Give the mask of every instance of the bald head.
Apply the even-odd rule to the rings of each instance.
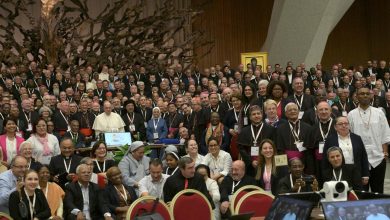
[[[244,177],[245,173],[245,163],[241,160],[237,160],[232,163],[232,177],[234,181],[239,181]]]

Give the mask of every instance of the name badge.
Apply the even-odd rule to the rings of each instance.
[[[297,149],[301,152],[306,150],[305,146],[304,148],[303,146],[303,142],[295,142]]]
[[[319,153],[321,153],[322,155],[323,151],[325,142],[321,141],[323,142],[319,142]]]
[[[234,125],[234,129],[237,133],[238,131],[238,127],[239,129],[238,124],[236,124]]]
[[[304,111],[300,111],[298,116],[299,120],[300,118],[301,120],[304,114]]]
[[[23,134],[20,132],[16,132],[16,136],[23,138]]]
[[[252,146],[251,149],[251,156],[258,156],[259,154],[259,147],[257,146]]]
[[[28,126],[27,131],[32,131],[32,124],[30,123],[28,123]]]
[[[134,124],[130,124],[129,126],[129,130],[132,132],[136,131],[135,130],[135,125]]]
[[[244,117],[244,125],[248,125],[248,117]]]
[[[144,122],[144,125],[146,129],[147,127],[147,122]]]
[[[349,114],[345,111],[342,111],[342,116],[347,116]]]
[[[281,154],[283,155],[276,155],[274,156],[275,166],[287,166],[288,164],[288,159],[286,154]]]
[[[154,139],[158,139],[159,137],[158,133],[156,131],[154,134],[153,132],[153,137]]]

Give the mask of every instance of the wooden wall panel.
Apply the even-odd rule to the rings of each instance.
[[[265,40],[272,11],[273,1],[261,0],[212,0],[206,7],[202,16],[196,21],[193,28],[208,31],[208,39],[215,39],[215,44],[211,53],[199,60],[199,64],[200,68],[209,67],[216,64],[223,64],[224,59],[230,60],[233,67],[235,67],[240,63],[240,52],[252,52],[259,51]],[[203,0],[192,0],[193,5],[199,4]],[[199,54],[205,51],[203,50],[194,51]]]
[[[240,52],[248,52],[259,51],[265,40],[274,1],[258,0],[243,0],[239,1],[231,0],[211,0],[200,19],[195,22],[194,29],[202,29],[208,32],[208,39],[215,39],[215,47],[211,53],[199,61],[199,66],[202,68],[217,64],[222,64],[225,59],[230,60],[233,67],[237,66],[240,61]],[[347,66],[352,65],[365,64],[368,59],[384,59],[390,62],[390,1],[386,0],[356,0],[333,30],[328,39],[324,54],[321,62],[325,68],[330,68],[333,63],[341,62]],[[192,0],[192,4],[197,4],[203,0]],[[195,51],[198,53],[202,51]]]

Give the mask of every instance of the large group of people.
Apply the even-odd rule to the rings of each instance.
[[[52,64],[44,66],[33,61],[27,67],[22,65],[2,66],[0,81],[0,159],[0,211],[8,213],[15,219],[124,219],[131,203],[139,197],[151,195],[169,203],[180,190],[195,189],[201,191],[209,201],[217,219],[229,217],[230,198],[240,188],[246,185],[256,185],[272,194],[318,191],[326,181],[347,181],[350,188],[383,193],[386,164],[390,139],[390,71],[385,61],[369,60],[366,66],[344,68],[341,63],[333,65],[328,73],[320,64],[307,70],[304,63],[295,66],[289,61],[284,71],[280,64],[263,66],[241,65],[233,69],[229,61],[201,70],[191,67],[185,68],[180,64],[154,70],[148,69],[137,63],[127,69],[116,69],[107,65],[96,67],[88,65],[64,70]],[[126,132],[131,136],[132,142],[124,156],[117,162],[110,158],[105,140],[106,132]],[[275,156],[286,155],[289,164],[276,163]],[[146,149],[147,144],[162,144],[162,149]],[[20,210],[21,201],[26,205],[27,214]],[[90,148],[90,155],[85,154],[85,148]]]

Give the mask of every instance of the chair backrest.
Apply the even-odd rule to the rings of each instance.
[[[10,215],[6,214],[7,213],[0,212],[0,220],[13,220],[13,219]]]
[[[354,201],[359,200],[358,195],[357,197],[356,193],[352,190],[348,192],[347,196],[347,200],[350,201]]]
[[[133,219],[135,218],[137,214],[142,214],[142,212],[140,211],[146,212],[150,212],[152,209],[156,197],[150,196],[145,196],[139,198],[132,203],[127,212],[126,219],[128,220]],[[161,200],[159,200],[159,202],[156,207],[155,212],[160,214],[165,220],[173,220],[173,217],[166,203]]]
[[[246,193],[257,190],[258,191],[262,192],[265,191],[261,188],[257,186],[253,185],[247,185],[238,189],[232,196],[230,203],[230,209],[231,213],[235,213],[235,209],[237,206],[238,202]]]
[[[200,192],[196,190],[192,189],[187,189],[181,191],[175,195],[170,205],[171,212],[175,219],[198,220],[200,219],[205,220],[209,220],[213,219],[213,212],[209,200]]]
[[[246,194],[239,200],[234,214],[238,214],[254,212],[254,216],[252,217],[265,217],[268,213],[274,199],[274,196],[266,192],[257,191],[253,191]]]

